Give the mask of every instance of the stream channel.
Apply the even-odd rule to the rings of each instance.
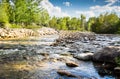
[[[33,37],[22,39],[16,39],[4,40],[0,40],[0,79],[120,79],[112,73],[112,70],[108,70],[102,69],[99,67],[99,63],[94,63],[91,61],[84,61],[73,58],[72,54],[80,53],[85,52],[83,53],[89,52],[93,52],[93,53],[104,47],[109,46],[120,46],[120,36],[118,35],[96,35],[96,40],[90,41],[75,41],[74,43],[70,44],[54,46],[50,45],[53,44],[58,37],[58,35],[47,35],[49,36],[37,37]],[[65,70],[73,74],[78,76],[78,78],[74,78],[65,76],[60,76],[56,71],[60,69]],[[73,61],[78,63],[80,65],[77,67],[69,67],[64,64],[68,61]],[[101,70],[102,73],[98,72]]]

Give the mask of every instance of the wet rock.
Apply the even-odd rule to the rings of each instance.
[[[76,54],[75,53],[74,58],[80,59],[78,60],[83,60],[87,61],[88,60],[92,60],[93,54],[94,53],[79,53],[81,54]]]
[[[50,56],[48,57],[53,58],[60,58],[60,55],[58,54],[50,54]]]
[[[76,41],[70,40],[66,40],[66,43],[70,43],[68,44],[73,43]]]
[[[108,75],[113,75],[114,73],[113,74],[114,68],[117,66],[115,64],[107,63],[95,62],[94,61],[94,65],[99,74],[99,75],[103,76]]]
[[[103,67],[105,69],[109,70],[113,70],[115,66],[116,68],[116,65],[114,64],[108,63],[104,63],[100,66]]]
[[[62,76],[72,77],[76,77],[77,76],[67,71],[63,70],[58,70],[57,73]]]
[[[31,58],[27,56],[23,56],[23,59],[28,60]]]
[[[114,70],[116,71],[120,71],[120,67],[115,67]]]
[[[118,75],[120,74],[120,67],[115,67],[114,70],[115,74]]]
[[[73,62],[68,62],[65,64],[69,67],[78,67],[79,65],[77,63]]]
[[[39,53],[39,55],[46,56],[50,55],[48,54],[50,53]]]
[[[66,59],[61,57],[62,58],[57,58],[57,61],[66,62]]]
[[[68,52],[72,53],[76,53],[76,51],[74,50],[69,50]]]
[[[89,50],[85,50],[85,51],[82,52],[84,53],[89,53],[90,51]]]
[[[71,54],[67,52],[63,52],[65,53],[61,53],[60,55],[65,56],[70,56]]]
[[[108,75],[112,75],[113,74],[112,71],[101,68],[98,70],[97,70],[99,75],[102,76]]]
[[[57,42],[50,45],[51,46],[58,46],[59,44]]]
[[[93,61],[106,62],[115,63],[115,59],[116,57],[120,57],[120,46],[110,46],[106,47],[100,50],[96,53],[93,55]]]

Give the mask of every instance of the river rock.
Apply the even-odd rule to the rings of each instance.
[[[120,67],[115,67],[114,70],[116,75],[120,75]]]
[[[97,52],[93,55],[93,61],[105,62],[114,63],[115,63],[115,59],[116,57],[120,57],[120,46],[110,46],[103,48]]]
[[[48,54],[50,53],[43,52],[41,53],[39,53],[39,55],[46,56],[50,55]]]
[[[88,60],[92,60],[93,54],[94,53],[79,53],[81,54],[76,54],[75,53],[74,58],[80,59],[78,60],[83,60],[87,61]]]
[[[70,67],[78,67],[79,65],[77,63],[73,62],[67,62],[66,65]]]
[[[58,32],[54,29],[46,27],[42,27],[41,29],[37,30],[37,31],[40,36],[43,35],[47,35],[58,34]]]
[[[75,31],[77,32],[69,31],[60,31],[59,34],[59,38],[55,41],[57,42],[61,43],[59,42],[63,43],[62,42],[70,43],[74,43],[76,41],[74,40],[85,41],[95,40],[95,34],[91,32],[83,32]]]
[[[27,56],[23,56],[23,59],[28,60],[31,58]]]
[[[116,71],[120,71],[120,67],[115,67],[114,70]]]
[[[73,77],[77,77],[75,75],[65,70],[58,70],[57,73],[62,76]]]
[[[49,35],[57,34],[58,33],[55,29],[44,27],[43,28],[36,30],[29,29],[19,28],[21,29],[16,28],[12,29],[14,28],[0,28],[0,37],[1,39],[10,38],[20,38],[32,36],[36,36]]]
[[[63,52],[59,54],[62,56],[71,56],[71,54],[67,52]]]

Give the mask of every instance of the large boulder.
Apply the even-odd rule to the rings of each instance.
[[[106,47],[100,50],[93,55],[93,61],[107,62],[110,63],[115,63],[115,59],[116,57],[120,57],[120,46],[110,46]]]

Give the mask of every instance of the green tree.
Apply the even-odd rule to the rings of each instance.
[[[85,25],[86,21],[86,17],[82,14],[81,15],[81,25],[83,30],[87,29],[86,28]]]
[[[116,30],[118,30],[114,33],[120,34],[120,17],[119,20],[117,24],[116,25]]]
[[[119,17],[114,13],[106,13],[102,15],[101,15],[95,19],[95,21],[92,25],[92,31],[98,33],[115,33],[117,30],[117,26],[116,25],[119,21]]]
[[[8,7],[9,9],[9,4],[8,0],[1,0],[0,5],[0,26],[3,27],[9,27],[10,26],[9,21],[9,14],[8,16],[9,12],[8,14],[9,10]]]
[[[80,20],[78,18],[74,17],[72,18],[71,19],[69,27],[70,30],[80,30]]]
[[[62,30],[67,30],[66,21],[66,17],[62,18],[60,20],[60,25]]]
[[[10,25],[9,23],[16,25],[19,25],[25,27],[30,25],[34,25],[32,24],[37,25],[48,26],[49,16],[48,12],[46,10],[41,7],[40,6],[40,2],[43,0],[0,0],[0,26],[6,27],[6,26]]]
[[[39,15],[40,13],[40,17],[41,18],[37,19],[38,25],[39,23],[44,26],[49,26],[49,23],[50,17],[47,11],[45,10],[44,10],[40,11]],[[36,16],[36,18],[37,18],[37,17]]]
[[[49,27],[54,28],[58,29],[57,28],[56,26],[57,20],[57,19],[58,18],[54,17],[53,18],[49,20]]]
[[[95,17],[91,17],[91,19],[90,17],[87,23],[87,31],[92,31],[92,27],[91,27],[94,23],[96,18]]]

